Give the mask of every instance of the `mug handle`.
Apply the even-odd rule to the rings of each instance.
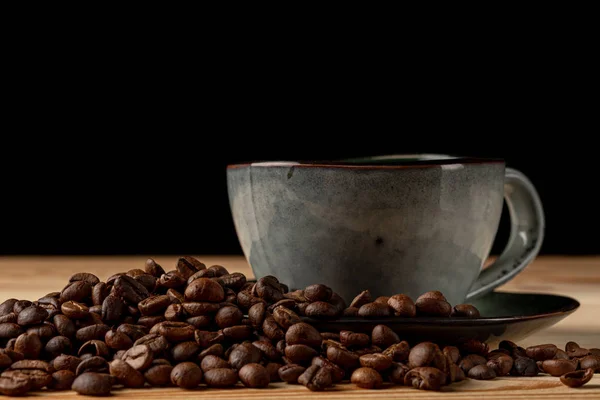
[[[537,255],[543,242],[545,226],[545,221],[542,203],[534,186],[524,174],[512,168],[505,168],[504,196],[510,214],[511,228],[508,243],[499,257],[487,268],[482,271],[476,281],[472,286],[466,299],[470,300],[485,294],[502,284],[512,279],[526,267]]]

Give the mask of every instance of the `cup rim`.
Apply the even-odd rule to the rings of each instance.
[[[249,167],[272,168],[276,167],[325,168],[360,169],[400,169],[427,168],[451,165],[474,164],[505,164],[505,160],[498,158],[491,158],[428,153],[417,153],[413,154],[395,154],[368,156],[334,160],[296,161],[275,160],[269,161],[257,161],[231,164],[227,165],[227,169],[245,168]],[[399,164],[392,164],[388,162],[399,162]]]

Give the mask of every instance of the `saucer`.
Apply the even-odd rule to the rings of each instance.
[[[574,312],[581,305],[576,299],[558,295],[527,293],[492,292],[469,302],[479,309],[481,317],[472,319],[448,317],[444,318],[430,317],[369,319],[346,317],[331,321],[320,321],[303,316],[304,321],[314,325],[320,332],[338,332],[342,330],[370,333],[377,324],[384,324],[394,330],[402,340],[412,343],[424,341],[432,341],[442,345],[454,345],[472,339],[484,341],[493,349],[501,340],[509,340],[517,343],[521,340],[540,330],[550,327]]]

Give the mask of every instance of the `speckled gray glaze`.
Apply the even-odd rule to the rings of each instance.
[[[227,172],[229,200],[236,231],[245,255],[256,277],[274,275],[292,288],[301,288],[314,283],[323,283],[331,287],[349,302],[362,290],[369,289],[374,296],[405,293],[415,298],[426,291],[441,290],[452,305],[464,302],[477,279],[488,256],[498,228],[506,188],[504,163],[496,161],[482,162],[460,162],[450,160],[440,165],[317,165],[290,163],[260,163],[229,166]],[[495,269],[488,282],[479,282],[478,294],[484,294],[516,274],[538,253],[543,231],[543,215],[528,220],[534,221],[535,241],[527,240],[520,244],[528,248],[519,249],[519,242],[509,246],[522,259],[515,261],[516,255]],[[535,214],[536,199],[510,218],[515,222],[516,215]],[[513,225],[512,241],[521,231]],[[518,193],[526,192],[517,184]],[[531,232],[531,222],[524,227]]]

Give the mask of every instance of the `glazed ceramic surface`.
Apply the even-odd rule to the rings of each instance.
[[[452,305],[463,302],[479,275],[493,243],[501,214],[505,189],[505,163],[497,160],[447,159],[412,159],[395,158],[379,160],[367,159],[338,164],[260,163],[230,166],[226,172],[231,210],[240,243],[256,278],[272,274],[295,289],[315,283],[327,284],[348,302],[362,290],[369,289],[374,296],[404,293],[414,298],[427,291],[441,290]],[[481,294],[490,290],[498,279],[508,279],[523,266],[523,259],[502,273],[496,267],[494,276],[480,290]]]

